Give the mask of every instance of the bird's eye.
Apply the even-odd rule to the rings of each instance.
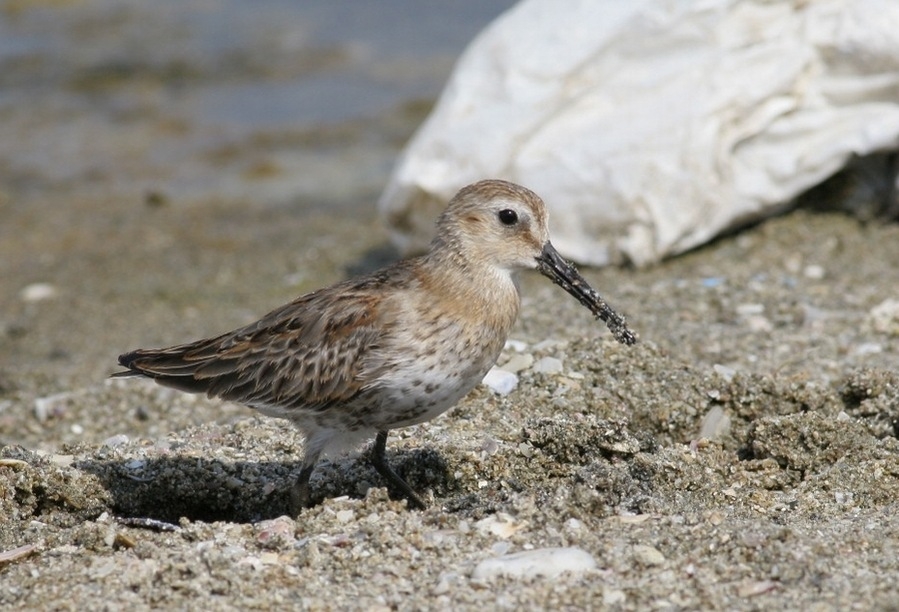
[[[515,225],[518,221],[518,215],[515,210],[507,209],[499,210],[498,217],[501,223],[507,226]]]

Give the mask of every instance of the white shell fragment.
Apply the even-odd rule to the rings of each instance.
[[[572,547],[562,547],[558,548],[544,548],[521,552],[483,560],[474,569],[472,573],[472,579],[478,581],[486,581],[498,576],[503,576],[515,578],[530,578],[540,576],[553,578],[565,573],[582,573],[597,568],[596,562],[590,554],[580,548]]]

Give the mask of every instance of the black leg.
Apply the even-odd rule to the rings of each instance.
[[[387,461],[386,454],[386,443],[388,432],[385,430],[377,433],[371,455],[371,460],[372,464],[375,468],[395,489],[399,489],[408,500],[409,506],[422,510],[426,509],[426,505],[414,490],[399,476],[394,472]]]
[[[315,465],[314,463],[305,466],[290,491],[289,508],[291,514],[294,518],[298,516],[303,509],[310,507],[311,501],[309,486],[309,481]]]

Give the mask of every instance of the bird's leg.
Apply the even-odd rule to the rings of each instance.
[[[289,511],[293,517],[297,517],[302,510],[311,506],[311,496],[309,488],[309,481],[315,465],[314,461],[311,463],[305,464],[289,493]]]
[[[290,491],[289,498],[289,511],[293,517],[297,517],[303,509],[310,507],[312,503],[309,485],[310,478],[316,464],[322,452],[322,444],[316,443],[307,432],[304,443],[305,451],[302,470]]]
[[[388,432],[384,430],[378,432],[371,452],[370,459],[372,464],[375,468],[394,488],[399,489],[408,500],[409,506],[422,510],[426,509],[426,505],[414,490],[398,475],[393,470],[388,463],[386,455],[386,443]]]

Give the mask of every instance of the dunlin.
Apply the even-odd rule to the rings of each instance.
[[[377,471],[415,507],[426,507],[419,495],[387,464],[385,446],[389,430],[427,421],[448,410],[480,382],[497,359],[518,314],[520,303],[518,272],[535,268],[566,290],[605,323],[620,343],[633,344],[637,340],[624,321],[553,247],[549,239],[545,204],[534,192],[513,183],[487,179],[464,188],[457,193],[437,222],[437,233],[426,255],[402,261],[376,272],[309,293],[273,311],[256,322],[216,337],[161,349],[141,349],[121,355],[118,363],[129,369],[113,376],[145,376],[169,387],[242,403],[264,414],[290,420],[306,435],[303,466],[291,493],[292,512],[310,504],[309,479],[322,452],[350,448],[375,435],[371,460]]]

